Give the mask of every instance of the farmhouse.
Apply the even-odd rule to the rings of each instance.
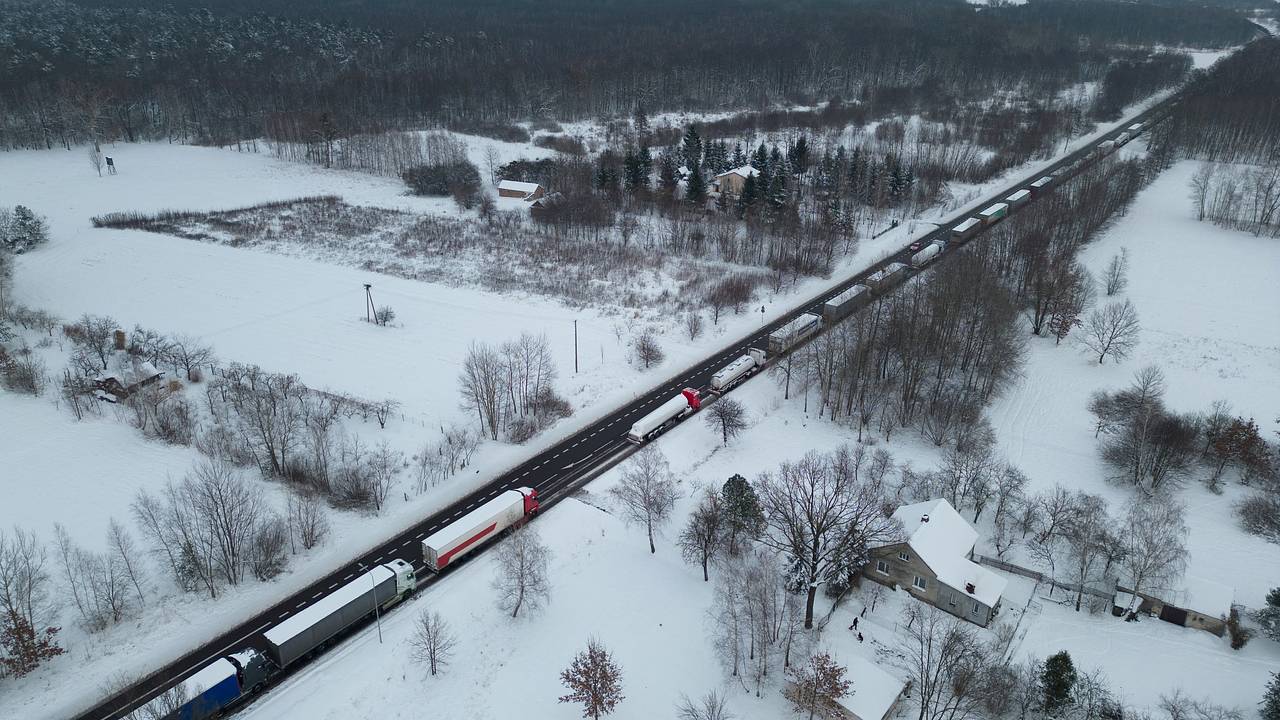
[[[149,362],[117,350],[117,355],[112,369],[94,378],[95,395],[98,399],[111,402],[127,399],[140,389],[158,382],[163,376],[163,372],[157,370],[153,364]]]
[[[537,183],[533,183],[511,180],[501,180],[498,185],[498,193],[500,197],[518,198],[528,201],[532,201],[542,197],[546,192],[544,187]]]
[[[956,616],[986,627],[997,612],[1002,594],[1008,582],[1004,577],[972,561],[973,549],[979,535],[944,498],[899,507],[892,515],[904,525],[906,540],[871,549],[869,562],[863,572],[867,578],[892,587],[905,587],[918,598]]]
[[[750,165],[745,165],[716,175],[713,181],[712,190],[715,193],[725,194],[731,197],[736,197],[740,196],[747,178],[758,175],[758,171]]]

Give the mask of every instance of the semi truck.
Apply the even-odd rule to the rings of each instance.
[[[1029,188],[1033,196],[1037,196],[1047,189],[1054,183],[1054,176],[1044,176],[1030,183]]]
[[[686,387],[676,396],[666,401],[634,423],[628,434],[627,440],[635,444],[640,444],[652,438],[679,419],[695,412],[701,407],[701,397],[696,389]]]
[[[979,212],[978,215],[985,225],[992,225],[1007,216],[1009,207],[1007,203],[996,203]]]
[[[711,389],[722,393],[735,385],[756,370],[764,365],[766,361],[766,354],[764,350],[750,347],[747,354],[740,356],[733,362],[723,368],[713,375],[711,379]]]
[[[1011,209],[1016,209],[1027,203],[1031,198],[1031,191],[1027,189],[1020,189],[1006,198],[1004,202],[1008,203]]]
[[[822,327],[822,317],[812,313],[804,313],[772,333],[768,337],[767,350],[772,355],[779,355],[786,352],[804,339],[819,332]]]
[[[536,490],[527,486],[503,492],[424,539],[421,543],[424,561],[428,569],[439,571],[466,554],[537,512],[539,508]]]
[[[291,616],[265,632],[267,655],[281,670],[316,649],[349,627],[378,610],[388,609],[408,595],[417,587],[413,566],[401,559],[376,566]]]
[[[969,240],[982,227],[982,222],[979,218],[970,217],[953,227],[951,234],[954,239],[961,242]]]
[[[870,298],[870,290],[866,285],[856,284],[824,303],[823,310],[823,318],[825,322],[830,323],[843,319]]]
[[[929,245],[913,255],[911,259],[911,265],[916,268],[922,268],[938,256],[945,248],[945,244],[941,241],[934,241]]]
[[[906,264],[898,262],[894,262],[869,276],[866,281],[866,285],[871,288],[877,290],[882,290],[891,285],[898,277],[898,276],[909,268]]]

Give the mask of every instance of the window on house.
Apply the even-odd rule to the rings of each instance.
[[[883,560],[877,560],[876,567],[877,571],[882,574],[889,574],[889,566],[887,561]]]
[[[909,562],[910,558],[908,554],[904,551],[898,553],[898,558],[905,562]]]
[[[972,609],[973,614],[980,614],[982,606],[980,602],[974,601],[973,611]]]
[[[913,580],[913,585],[918,589],[923,590],[927,590],[927,582],[925,579],[918,576],[915,576]]]

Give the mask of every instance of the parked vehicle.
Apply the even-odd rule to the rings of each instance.
[[[1007,216],[1009,208],[1008,203],[996,203],[986,208],[978,213],[978,217],[982,220],[985,225],[992,225]]]
[[[718,392],[723,393],[746,378],[764,365],[767,358],[765,351],[757,348],[750,348],[748,353],[739,357],[734,361],[713,375],[711,379],[711,388]]]
[[[164,720],[203,720],[217,716],[246,696],[260,690],[275,669],[263,655],[254,649],[247,649],[238,653],[217,659],[177,685],[180,693],[167,693],[151,701],[136,713],[138,717],[155,717]],[[183,699],[180,705],[173,706],[178,699]]]
[[[917,269],[922,268],[938,256],[945,248],[945,244],[941,241],[935,241],[911,257],[911,265]]]
[[[1123,145],[1130,141],[1132,135],[1126,131],[1121,133],[1116,137],[1115,142],[1116,145]]]
[[[1140,122],[1129,125],[1127,129],[1131,136],[1135,136],[1139,133],[1144,129],[1144,124]]]
[[[881,291],[891,286],[899,280],[902,273],[908,269],[908,265],[894,261],[884,268],[872,274],[866,279],[865,284],[874,290]]]
[[[801,341],[819,332],[822,327],[822,318],[812,313],[804,313],[769,335],[767,348],[770,355],[779,355],[785,353]]]
[[[823,318],[826,323],[833,323],[846,317],[870,298],[870,290],[866,285],[856,284],[824,303],[823,310]]]
[[[1115,151],[1117,144],[1115,140],[1104,140],[1095,147],[1094,153],[1099,156],[1103,156]]]
[[[628,434],[627,440],[635,444],[640,444],[654,437],[678,420],[699,410],[701,405],[701,398],[698,391],[692,388],[684,388],[680,394],[666,401],[634,423]]]
[[[268,656],[281,669],[312,652],[349,627],[379,609],[385,610],[409,595],[416,587],[415,573],[411,564],[401,559],[396,559],[384,564],[376,566],[264,632]]]
[[[953,227],[951,233],[952,238],[958,241],[963,242],[969,240],[982,226],[982,221],[978,218],[970,217]]]
[[[452,562],[536,513],[539,508],[536,489],[525,487],[503,492],[475,509],[437,531],[421,542],[424,561],[428,569],[438,571],[448,566]]]
[[[1042,177],[1030,183],[1029,188],[1033,196],[1038,196],[1044,191],[1050,188],[1054,181],[1054,177],[1050,175]]]
[[[1009,205],[1011,209],[1017,209],[1031,200],[1031,191],[1027,189],[1020,189],[1006,198],[1005,202]]]

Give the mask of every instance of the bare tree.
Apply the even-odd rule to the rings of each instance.
[[[1098,564],[1106,558],[1109,549],[1117,545],[1118,540],[1111,531],[1113,523],[1107,511],[1105,500],[1098,496],[1079,492],[1074,502],[1075,510],[1069,517],[1063,528],[1063,534],[1070,556],[1072,571],[1072,579],[1076,585],[1075,609],[1078,613],[1081,608],[1085,587],[1105,574],[1105,568],[1100,574]]]
[[[100,178],[104,161],[102,153],[95,143],[88,146],[88,157],[90,165],[97,173]]]
[[[887,498],[877,479],[863,476],[855,454],[843,447],[828,455],[811,452],[796,463],[783,462],[776,474],[763,474],[758,484],[767,524],[764,542],[794,561],[807,587],[804,628],[812,628],[814,603],[819,585],[830,578],[834,569],[849,565],[868,548],[895,538],[900,532],[900,526],[883,512]]]
[[[381,429],[385,429],[387,421],[394,412],[400,407],[400,403],[393,399],[389,398],[373,404],[374,415],[378,422]]]
[[[1103,363],[1108,353],[1118,360],[1127,357],[1138,342],[1140,327],[1136,310],[1128,299],[1120,302],[1112,302],[1105,307],[1092,312],[1085,323],[1083,341],[1088,348],[1099,355],[1099,364]]]
[[[580,703],[583,707],[583,716],[599,720],[600,716],[610,714],[623,699],[621,680],[621,670],[601,641],[594,637],[589,639],[587,649],[576,656],[569,667],[561,672],[561,681],[570,692],[559,698],[559,702]]]
[[[647,532],[651,553],[657,553],[654,539],[655,531],[660,531],[671,515],[678,493],[666,458],[655,445],[649,445],[638,452],[631,460],[617,485],[610,489],[610,494],[620,506],[621,513],[625,522],[643,525]]]
[[[410,638],[411,656],[415,661],[426,664],[429,669],[430,675],[435,676],[448,665],[457,644],[457,638],[441,614],[425,607],[415,620],[414,631]]]
[[[114,331],[120,327],[113,318],[106,316],[96,316],[85,314],[74,327],[74,332],[70,338],[75,344],[94,356],[104,371],[108,368],[111,355],[115,346],[114,341]]]
[[[720,397],[706,409],[706,421],[707,425],[720,431],[725,444],[747,427],[746,411],[743,405],[734,399],[726,397]]]
[[[828,717],[840,699],[855,692],[852,682],[846,678],[847,669],[837,664],[827,652],[819,652],[812,656],[805,663],[788,668],[789,683],[783,688],[783,693],[791,703],[796,713],[807,714],[808,720],[812,720],[816,716]]]
[[[727,696],[715,690],[711,690],[696,700],[682,694],[676,710],[678,720],[733,720],[736,716],[728,710]]]
[[[514,530],[496,549],[497,571],[492,583],[493,588],[498,591],[498,607],[515,618],[523,607],[537,609],[550,598],[550,588],[548,570],[551,553],[532,526],[525,525]]]
[[[1185,521],[1185,506],[1171,497],[1139,498],[1131,502],[1126,515],[1125,529],[1121,535],[1123,551],[1120,564],[1127,574],[1131,589],[1136,594],[1154,585],[1168,587],[1170,582],[1181,575],[1186,566],[1186,541],[1188,530]]]
[[[1196,212],[1198,221],[1203,221],[1206,215],[1208,198],[1213,185],[1213,179],[1217,167],[1215,163],[1203,162],[1194,174],[1190,184],[1191,190],[1191,196]]]
[[[189,335],[180,335],[175,337],[172,343],[168,347],[164,357],[167,361],[176,371],[180,369],[187,380],[193,382],[197,382],[201,379],[200,369],[215,362],[216,357],[211,346]]]
[[[665,354],[653,331],[646,329],[635,337],[633,346],[636,359],[641,365],[646,370],[657,364],[661,363],[665,358]]]
[[[324,505],[315,494],[300,492],[291,492],[287,502],[287,513],[288,523],[292,531],[292,536],[303,549],[309,550],[323,543],[330,530],[328,515]]]
[[[1244,716],[1240,710],[1215,704],[1208,698],[1198,700],[1189,696],[1180,688],[1175,688],[1172,693],[1160,697],[1159,707],[1167,716],[1171,720],[1243,720]]]
[[[700,564],[704,575],[704,582],[709,581],[708,566],[715,559],[726,543],[727,521],[721,495],[712,488],[704,492],[697,506],[691,514],[688,523],[679,536],[678,543],[685,561]]]
[[[381,512],[392,490],[398,483],[399,475],[404,465],[403,453],[397,450],[392,449],[387,441],[383,439],[367,459],[367,465],[372,504],[375,512]]]
[[[977,715],[984,697],[984,676],[988,663],[986,649],[972,630],[963,622],[930,605],[913,601],[904,609],[903,618],[907,640],[908,671],[912,688],[920,707],[918,720],[962,720]]]
[[[465,359],[460,379],[464,408],[475,411],[482,427],[486,428],[492,439],[497,441],[502,422],[502,413],[504,364],[498,352],[488,345],[473,342]]]
[[[1107,296],[1114,296],[1121,293],[1126,289],[1128,282],[1129,261],[1127,248],[1122,247],[1118,253],[1112,257],[1104,276],[1104,288]]]
[[[700,337],[703,331],[703,318],[701,313],[697,311],[692,310],[685,313],[683,326],[690,340],[695,340]]]
[[[21,677],[31,672],[47,659],[65,652],[55,642],[60,628],[47,626],[57,609],[50,593],[46,548],[34,533],[15,527],[11,535],[0,529],[0,634],[5,652],[0,658],[0,673]]]
[[[145,599],[142,585],[145,580],[145,570],[140,558],[133,538],[122,524],[113,517],[109,521],[108,534],[108,540],[109,550],[122,568],[136,592],[140,605],[145,605]]]

